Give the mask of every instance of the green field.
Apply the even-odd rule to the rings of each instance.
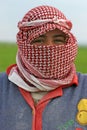
[[[0,43],[0,72],[1,72],[5,71],[8,66],[14,63],[15,63],[15,55],[16,57],[17,48],[16,44],[8,44]]]
[[[10,44],[0,43],[0,72],[1,72],[5,71],[8,66],[14,63],[15,63],[15,58],[17,50],[17,45],[15,44]],[[78,71],[83,73],[87,73],[87,46],[83,47],[85,46],[81,47],[79,47],[78,55],[75,62],[77,70]]]

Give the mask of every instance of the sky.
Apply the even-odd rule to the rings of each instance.
[[[0,41],[16,42],[16,35],[18,31],[17,24],[29,10],[37,6],[42,5],[48,5],[53,6],[57,8],[63,12],[68,19],[72,21],[73,25],[72,32],[76,37],[78,42],[78,44],[85,45],[87,45],[87,0],[0,0]]]

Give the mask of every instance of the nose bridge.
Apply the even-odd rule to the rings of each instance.
[[[53,45],[53,41],[51,36],[49,37],[47,37],[47,43],[45,44],[49,45]]]

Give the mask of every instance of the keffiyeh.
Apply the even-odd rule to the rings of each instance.
[[[10,80],[19,86],[20,86],[26,90],[31,92],[44,91],[50,91],[59,87],[62,85],[69,85],[72,81],[76,73],[74,62],[77,52],[77,46],[76,39],[70,31],[72,27],[72,23],[66,18],[62,12],[55,8],[50,6],[40,6],[30,10],[29,12],[25,14],[24,18],[18,23],[19,31],[17,34],[17,38],[18,50],[16,59],[17,65],[17,66],[12,68],[9,77]],[[46,45],[41,46],[31,44],[32,40],[33,40],[41,35],[54,29],[58,29],[65,33],[68,38],[65,44],[63,45],[50,45],[44,46]]]

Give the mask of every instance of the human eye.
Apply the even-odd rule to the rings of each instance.
[[[34,40],[33,40],[31,44],[43,44],[44,43],[44,39],[42,38],[38,38]]]
[[[64,44],[65,42],[65,38],[61,37],[57,37],[59,38],[54,39],[54,44]]]

